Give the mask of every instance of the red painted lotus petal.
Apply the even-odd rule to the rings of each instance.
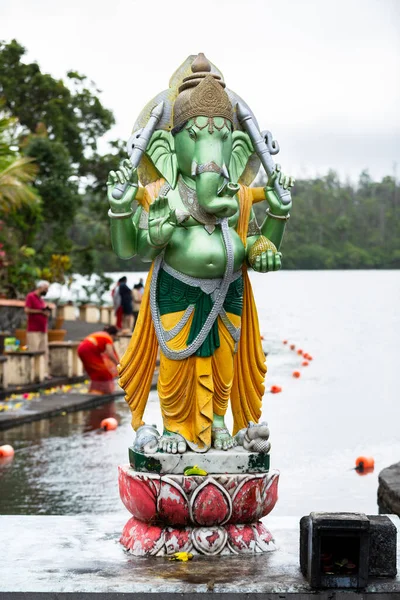
[[[231,502],[228,494],[217,482],[208,480],[204,485],[200,486],[193,495],[191,501],[191,508],[192,518],[195,523],[202,526],[209,526],[222,524],[229,518],[231,511]]]
[[[252,523],[257,520],[262,516],[263,498],[263,494],[265,487],[265,477],[250,477],[249,479],[244,481],[235,494],[232,500],[233,508],[230,523]]]
[[[257,536],[251,525],[239,524],[230,524],[225,526],[228,536],[228,543],[232,550],[237,553],[252,553],[256,551],[256,538]]]
[[[157,506],[158,518],[169,525],[180,526],[184,526],[190,522],[189,505],[186,495],[179,485],[166,477],[162,477],[160,491],[157,501]]]
[[[270,513],[273,509],[278,499],[278,492],[279,472],[274,472],[266,487],[263,496],[262,509],[262,513],[259,518],[264,517]]]
[[[227,533],[225,529],[221,527],[214,526],[212,527],[197,527],[192,530],[192,539],[194,547],[202,554],[209,555],[215,555],[220,553],[225,547],[227,540]]]
[[[126,524],[124,528],[119,542],[135,556],[156,555],[164,543],[163,529],[161,527],[144,523],[132,517]]]
[[[123,467],[119,467],[119,490],[121,499],[125,506],[132,515],[142,521],[149,522],[155,519],[157,513],[156,506],[156,496],[157,498],[156,488],[151,480],[147,477],[129,473],[127,469]]]
[[[265,527],[263,523],[258,522],[252,525],[254,533],[255,533],[255,537],[257,544],[261,551],[267,551],[274,550],[275,548],[273,537],[270,531]]]
[[[191,528],[180,529],[172,528],[166,528],[164,538],[165,539],[166,553],[170,555],[176,552],[190,552],[193,546],[191,538]]]

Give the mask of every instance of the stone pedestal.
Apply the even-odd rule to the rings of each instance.
[[[206,476],[175,474],[162,475],[135,471],[129,466],[121,466],[119,470],[119,481],[120,497],[132,516],[125,526],[120,540],[123,546],[136,556],[160,556],[173,554],[179,551],[189,551],[194,554],[220,555],[267,552],[275,549],[272,535],[259,520],[271,512],[277,500],[279,472],[257,473],[215,474]],[[187,452],[196,465],[202,455]],[[172,459],[180,459],[177,455],[167,455]],[[224,454],[236,454],[236,449]]]
[[[67,305],[59,306],[57,309],[57,316],[61,317],[62,318],[66,321],[75,321],[76,319],[76,307],[73,305],[65,304]]]
[[[38,383],[44,380],[45,374],[45,352],[31,351],[24,352],[21,351],[17,352],[10,352],[6,353],[7,361],[5,364],[6,373],[6,377],[9,386],[13,386],[26,385],[32,383]]]
[[[112,325],[112,315],[114,310],[112,306],[104,306],[100,307],[100,322],[107,325]]]
[[[88,323],[99,323],[99,310],[97,306],[88,304],[89,305],[81,305],[79,308],[79,318],[84,321]]]
[[[77,353],[79,342],[53,342],[49,343],[49,356],[50,372],[53,377],[67,377],[69,378],[83,375],[83,368],[82,363]]]

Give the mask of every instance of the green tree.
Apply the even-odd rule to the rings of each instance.
[[[50,140],[57,140],[65,145],[74,163],[78,163],[82,174],[85,172],[85,152],[89,149],[96,151],[98,138],[105,134],[115,122],[111,111],[103,107],[97,95],[99,91],[85,76],[73,71],[67,73],[68,85],[46,73],[42,73],[37,63],[24,63],[22,59],[25,53],[25,48],[13,39],[9,44],[0,41],[0,95],[13,116],[18,117],[20,123],[28,132],[35,133],[39,124],[44,123]]]
[[[102,271],[102,265],[92,257],[98,247],[110,243],[105,234],[105,225],[98,213],[92,213],[83,223],[85,230],[81,236],[74,236],[73,231],[76,223],[83,220],[76,215],[81,206],[87,215],[95,197],[100,198],[100,188],[105,193],[105,172],[111,163],[109,156],[103,157],[97,153],[97,141],[115,122],[111,112],[102,105],[98,96],[99,91],[87,77],[75,71],[68,71],[65,82],[42,72],[37,63],[24,63],[25,48],[14,39],[10,43],[0,42],[0,100],[5,108],[18,120],[18,142],[24,164],[29,165],[33,160],[37,171],[31,190],[41,201],[32,212],[32,205],[23,206],[8,219],[17,233],[17,238],[23,235],[25,240],[35,251],[35,261],[42,268],[49,264],[52,255],[69,253],[73,259],[72,269],[90,275],[96,267]]]

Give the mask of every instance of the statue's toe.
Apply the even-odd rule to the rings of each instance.
[[[186,442],[182,441],[180,441],[177,446],[178,453],[182,454],[186,452],[187,446]]]

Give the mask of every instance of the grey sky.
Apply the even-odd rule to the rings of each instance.
[[[62,3],[52,0],[0,0],[0,38],[7,40],[15,38],[28,49],[27,60],[37,60],[43,70],[62,78],[68,69],[76,69],[92,78],[102,91],[102,102],[114,111],[117,123],[110,137],[128,138],[133,124],[142,107],[158,92],[167,87],[170,76],[189,54],[203,53],[222,70],[227,85],[245,99],[255,113],[262,129],[270,129],[281,145],[279,157],[283,170],[297,176],[309,176],[335,168],[343,176],[355,178],[366,167],[375,178],[393,173],[393,163],[398,162],[400,175],[400,0],[202,0],[196,3],[189,0],[70,0]]]

